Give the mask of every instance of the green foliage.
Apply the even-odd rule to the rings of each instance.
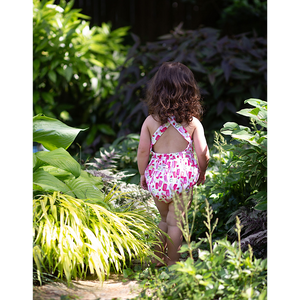
[[[210,252],[199,248],[197,261],[190,257],[184,261],[180,261],[168,268],[154,274],[151,269],[146,269],[140,276],[144,289],[140,296],[135,299],[196,299],[254,299],[261,300],[266,299],[267,287],[267,260],[257,259],[253,256],[252,248],[249,245],[249,250],[244,253],[241,250],[240,240],[232,244],[224,238],[213,243]],[[213,228],[211,228],[212,210],[206,201],[206,224],[209,232],[208,237],[213,232]],[[241,228],[238,218],[237,221],[237,232],[239,237]],[[200,238],[200,243],[204,240]]]
[[[44,151],[33,153],[33,186],[34,194],[38,194],[56,191],[62,192],[72,196],[85,199],[90,198],[103,200],[104,195],[101,191],[103,184],[101,178],[93,176],[87,172],[82,170],[80,164],[64,149],[68,148],[82,129],[72,128],[55,119],[41,115],[33,117],[33,142],[39,142],[45,147],[52,151]]]
[[[108,107],[104,103],[106,98],[113,94],[119,75],[117,67],[124,62],[127,48],[121,44],[123,37],[127,34],[128,26],[112,31],[109,24],[103,23],[101,27],[97,26],[90,28],[89,23],[84,20],[90,18],[80,13],[80,9],[71,9],[75,1],[61,1],[59,5],[54,5],[54,0],[46,1],[33,0],[33,104],[34,114],[43,113],[49,116],[62,119],[72,126],[84,126],[88,123],[91,128],[86,142],[90,145],[95,138],[100,133],[106,136],[115,136],[115,131],[104,121]]]
[[[149,257],[154,255],[150,247],[155,243],[158,228],[143,209],[125,210],[115,209],[111,203],[121,192],[114,190],[101,201],[86,201],[56,192],[33,199],[33,253],[34,265],[38,271],[38,280],[42,283],[44,273],[54,274],[58,278],[66,279],[69,284],[72,279],[84,278],[89,274],[97,274],[100,281],[109,276],[111,269],[117,272],[121,272],[123,267],[130,263],[131,259],[138,259],[141,263]]]
[[[232,122],[227,122],[221,130],[221,134],[229,135],[240,143],[230,148],[238,158],[235,160],[233,165],[238,172],[245,174],[246,177],[250,185],[252,191],[249,198],[253,199],[256,203],[255,208],[259,210],[267,210],[267,130],[267,102],[257,99],[250,99],[245,101],[246,102],[256,107],[253,109],[244,109],[238,112],[240,114],[251,118],[252,130],[250,128],[242,126]]]
[[[135,42],[134,46],[128,51],[127,66],[124,66],[120,74],[119,83],[114,96],[110,98],[111,106],[110,110],[112,115],[111,121],[115,123],[121,123],[123,128],[138,131],[147,113],[147,108],[140,100],[145,97],[145,88],[148,81],[155,73],[160,65],[166,61],[179,61],[186,65],[192,70],[199,85],[203,98],[203,103],[207,112],[203,121],[204,127],[208,130],[220,128],[224,122],[230,119],[234,121],[241,121],[240,117],[234,113],[241,108],[244,99],[251,97],[266,98],[266,39],[249,33],[231,36],[220,36],[220,31],[213,28],[202,28],[195,30],[183,30],[180,24],[172,33],[162,36],[159,41],[149,43],[142,45],[137,35],[132,35]]]
[[[34,153],[33,180],[34,196],[33,205],[33,227],[34,233],[33,250],[34,266],[37,270],[36,277],[41,285],[44,280],[44,273],[53,274],[59,278],[66,279],[69,284],[71,279],[85,278],[87,274],[97,274],[99,280],[104,280],[105,276],[109,275],[111,268],[118,273],[133,259],[139,259],[141,263],[150,257],[155,256],[150,247],[156,243],[156,232],[159,230],[148,211],[140,207],[129,205],[118,208],[113,207],[116,199],[129,197],[123,192],[117,191],[115,186],[105,195],[102,190],[103,186],[102,178],[93,175],[86,171],[81,170],[79,163],[65,150],[74,140],[81,129],[70,127],[55,119],[39,115],[34,118],[33,141],[39,142],[51,150]]]
[[[255,30],[257,32],[261,35],[266,36],[267,32],[267,1],[261,0],[256,0],[252,1],[246,0],[227,0],[223,2],[224,8],[220,17],[221,17],[218,23],[218,27],[223,29],[221,30],[229,33],[237,33]]]
[[[100,148],[98,157],[97,154],[94,158],[95,162],[90,163],[86,164],[92,167],[92,169],[101,170],[109,168],[114,170],[118,174],[120,178],[128,183],[139,184],[140,177],[137,166],[137,151],[139,143],[140,136],[137,134],[130,134],[118,138],[111,144],[107,144]]]
[[[33,117],[33,141],[43,144],[44,147],[49,150],[54,150],[60,147],[67,149],[73,142],[80,131],[84,131],[85,129],[74,128],[67,125],[56,119],[47,117],[41,114]]]
[[[197,198],[199,205],[196,216],[193,240],[203,236],[206,229],[203,223],[203,215],[205,212],[204,200],[207,199],[212,207],[219,221],[215,234],[216,237],[220,238],[229,233],[229,239],[234,239],[234,232],[233,228],[235,217],[239,216],[243,226],[242,233],[242,244],[244,251],[248,243],[250,243],[256,255],[260,257],[266,257],[266,244],[267,222],[266,214],[267,204],[267,102],[256,99],[249,99],[244,102],[254,106],[254,108],[241,109],[238,113],[251,118],[252,129],[232,122],[227,122],[221,130],[222,134],[229,135],[233,138],[229,143],[221,134],[216,133],[214,142],[214,146],[211,150],[211,157],[207,174],[207,180],[204,186],[196,187],[195,199]],[[192,203],[193,210],[197,206]]]

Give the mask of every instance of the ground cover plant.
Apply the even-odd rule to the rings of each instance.
[[[164,268],[159,271],[154,269],[148,268],[139,274],[139,279],[144,290],[136,299],[215,299],[255,299],[260,300],[267,299],[267,260],[256,259],[250,245],[247,252],[242,252],[240,236],[241,230],[241,226],[239,218],[236,219],[236,232],[238,236],[238,242],[231,243],[225,238],[212,242],[212,235],[217,223],[217,219],[212,225],[213,217],[213,211],[206,200],[205,215],[205,222],[207,239],[202,238],[197,244],[188,242],[181,250],[182,253],[186,252],[197,251],[197,257],[189,256],[185,261],[181,261],[168,268]],[[187,221],[184,225],[183,231],[189,236],[190,233]],[[209,246],[208,249],[203,246],[202,242],[206,242]]]
[[[126,209],[114,208],[110,201],[121,191],[116,191],[105,196],[104,201],[93,201],[89,199],[80,199],[58,192],[50,193],[33,198],[33,254],[34,262],[38,272],[36,277],[42,285],[44,274],[51,274],[70,283],[72,279],[84,279],[87,275],[95,273],[101,281],[109,277],[110,271],[120,272],[134,259],[139,260],[141,264],[151,256],[153,256],[152,246],[155,244],[157,227],[150,219],[148,213],[143,209]]]
[[[81,129],[69,127],[56,119],[38,115],[33,118],[33,140],[42,144],[48,151],[41,151],[33,154],[33,188],[34,192],[33,205],[33,241],[34,279],[42,284],[47,274],[66,280],[68,284],[73,279],[84,278],[89,274],[96,274],[100,280],[104,280],[105,276],[109,276],[111,270],[119,272],[134,259],[138,259],[142,263],[155,255],[152,250],[157,240],[156,235],[159,230],[148,209],[140,205],[139,207],[130,205],[123,206],[115,205],[116,199],[123,198],[127,199],[128,195],[118,189],[116,184],[108,191],[103,189],[104,185],[101,177],[94,176],[81,168],[81,166],[66,150],[74,140]]]

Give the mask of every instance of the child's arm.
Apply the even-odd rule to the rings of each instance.
[[[149,116],[144,122],[142,126],[140,137],[140,140],[138,148],[137,156],[137,160],[139,172],[141,176],[140,181],[141,186],[145,189],[147,190],[147,186],[144,174],[146,168],[148,164],[150,151],[151,141],[151,137],[147,125],[149,121]]]
[[[198,163],[200,171],[200,175],[197,184],[203,183],[202,184],[205,182],[205,172],[207,168],[209,160],[209,151],[204,133],[204,131],[203,127],[201,123],[198,119],[194,118],[195,125],[195,129],[193,135],[194,146],[198,160]]]

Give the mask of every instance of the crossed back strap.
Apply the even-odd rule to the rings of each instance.
[[[168,122],[160,126],[155,132],[152,136],[151,143],[151,148],[157,141],[167,129],[171,124],[183,137],[188,143],[191,143],[192,141],[190,136],[186,129],[180,124],[176,122],[176,121],[174,116],[168,118]]]

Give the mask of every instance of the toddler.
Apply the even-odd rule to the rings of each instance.
[[[193,185],[205,182],[205,173],[209,159],[209,152],[204,133],[203,127],[199,120],[202,115],[202,108],[200,104],[200,92],[191,70],[179,62],[164,62],[149,83],[146,98],[149,114],[142,126],[137,156],[141,186],[152,194],[157,208],[161,216],[159,228],[170,236],[171,241],[164,236],[160,237],[162,241],[161,254],[167,245],[169,255],[161,257],[169,266],[178,261],[180,256],[178,252],[182,243],[182,234],[177,225],[178,218],[175,213],[174,201],[178,201],[177,205],[183,215],[184,208],[180,197],[185,192],[192,196]],[[197,157],[196,161],[194,154],[193,143]],[[149,163],[149,154],[153,155]],[[189,205],[193,199],[189,199]]]

